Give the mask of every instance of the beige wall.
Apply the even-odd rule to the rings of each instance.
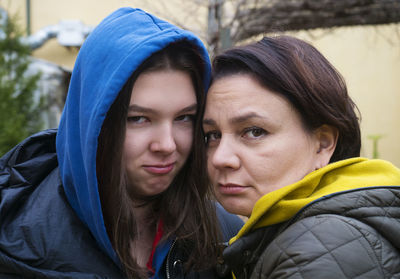
[[[368,135],[384,135],[379,142],[380,158],[387,159],[400,166],[400,67],[400,25],[387,25],[389,26],[340,28],[328,31],[318,30],[311,32],[297,32],[292,34],[311,42],[322,52],[343,75],[347,83],[350,94],[360,109],[362,116],[362,156],[372,157],[372,141],[368,139]],[[165,18],[180,20],[182,24],[200,34],[200,29],[204,30],[206,23],[206,9],[200,9],[195,10],[188,4],[182,5],[180,0],[168,0],[169,6],[162,6],[167,1],[99,0],[31,0],[31,27],[33,33],[46,26],[55,24],[64,19],[78,19],[89,25],[95,25],[108,14],[117,8],[123,6],[133,6],[145,9]],[[72,69],[77,50],[69,50],[58,45],[55,38],[38,50],[34,52],[34,56],[48,60]],[[25,0],[0,0],[0,5],[8,10],[17,11],[25,19]],[[192,15],[196,12],[196,17],[183,18],[185,14]],[[182,9],[190,12],[182,13]],[[26,24],[23,18],[21,23]]]
[[[390,161],[400,167],[400,37],[400,25],[387,25],[376,27],[353,27],[339,28],[329,32],[321,30],[316,30],[311,33],[303,32],[291,33],[314,44],[343,75],[347,83],[349,93],[359,108],[362,118],[361,124],[362,132],[362,156],[372,157],[372,140],[367,137],[373,135],[383,135],[378,144],[379,157]]]
[[[62,20],[77,19],[88,25],[95,26],[105,17],[113,11],[120,7],[130,6],[143,9],[147,11],[155,13],[160,17],[167,19],[181,21],[182,25],[193,30],[205,29],[205,21],[200,23],[195,21],[190,24],[186,24],[187,20],[179,15],[185,14],[189,16],[196,12],[196,15],[201,14],[201,18],[206,19],[206,8],[197,9],[198,7],[190,4],[190,1],[173,0],[165,1],[143,0],[46,0],[31,0],[31,32],[32,34],[44,27],[57,24]],[[72,69],[78,51],[75,49],[67,49],[57,44],[56,39],[52,39],[33,53],[35,57],[44,59],[66,67]],[[17,13],[21,20],[22,26],[26,27],[26,0],[0,0],[0,6],[14,14]],[[183,10],[187,11],[184,13],[180,12]]]
[[[129,6],[133,3],[141,2],[140,8],[148,8],[147,1],[108,0],[44,0],[31,0],[31,32],[32,34],[44,27],[57,24],[62,20],[76,19],[80,20],[85,24],[95,26],[105,17],[117,8],[125,6]],[[63,66],[72,70],[78,50],[74,49],[68,49],[59,45],[55,39],[51,39],[39,49],[34,51],[33,55],[38,58],[41,58]],[[0,0],[0,5],[7,10],[18,14],[24,27],[26,26],[26,0]]]

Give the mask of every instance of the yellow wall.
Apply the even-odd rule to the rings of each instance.
[[[105,17],[114,10],[120,7],[129,5],[132,1],[114,0],[102,0],[104,1],[88,0],[81,1],[73,0],[68,1],[62,0],[31,0],[31,33],[34,33],[46,26],[58,24],[61,20],[76,19],[80,20],[85,24],[95,26]],[[63,66],[67,68],[72,69],[78,50],[74,49],[68,49],[59,45],[55,39],[51,39],[40,48],[34,51],[33,55],[38,58],[47,60]],[[21,19],[21,23],[26,26],[26,0],[0,0],[0,5],[4,8],[14,13],[16,12]]]
[[[301,32],[291,33],[312,43],[322,52],[343,75],[347,83],[350,94],[360,109],[362,116],[362,156],[372,157],[372,142],[366,136],[378,134],[384,136],[379,142],[380,158],[387,159],[400,166],[400,56],[400,24],[375,27],[353,27],[339,28],[332,30],[318,30],[311,32]],[[33,33],[46,26],[55,24],[64,19],[80,19],[84,24],[95,25],[108,14],[117,8],[123,6],[133,6],[145,9],[165,18],[181,20],[187,26],[199,33],[198,30],[203,29],[203,35],[207,17],[205,8],[186,12],[194,8],[188,4],[181,5],[182,1],[174,0],[165,1],[101,0],[31,0],[31,27]],[[38,50],[34,51],[34,56],[54,62],[68,68],[72,68],[78,50],[69,50],[58,45],[55,38]],[[13,12],[18,11],[23,18],[20,22],[25,25],[25,10],[26,0],[0,0],[0,5],[4,8]],[[182,17],[187,14],[196,16],[186,18]],[[170,6],[162,6],[166,1]]]
[[[157,13],[159,17],[172,20],[173,19],[182,21],[186,28],[190,28],[196,30],[199,26],[198,21],[188,25],[186,19],[180,16],[190,11],[189,16],[195,12],[206,20],[206,8],[199,9],[188,1],[174,0],[164,1],[142,0],[44,0],[31,0],[31,32],[32,34],[44,27],[57,24],[62,20],[77,19],[81,21],[86,25],[96,26],[104,17],[120,7],[130,6],[143,9],[150,12]],[[67,49],[59,45],[55,39],[51,39],[39,49],[34,51],[33,55],[38,58],[44,59],[50,61],[67,68],[72,69],[78,51],[75,49]],[[25,28],[26,24],[26,0],[0,0],[0,6],[12,13],[17,13],[21,19],[21,23]],[[205,28],[205,20],[200,27]]]
[[[379,157],[390,161],[400,167],[400,64],[400,28],[400,24],[394,25],[359,27],[352,27],[338,28],[333,31],[319,30],[311,32],[299,32],[291,34],[313,43],[343,75],[346,81],[349,93],[357,105],[361,113],[362,145],[362,156],[372,157],[372,140],[367,137],[373,135],[383,135],[378,144]]]

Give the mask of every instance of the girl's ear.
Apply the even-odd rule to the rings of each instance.
[[[315,130],[315,134],[317,141],[317,157],[315,169],[322,168],[328,164],[335,150],[339,134],[337,128],[329,125],[324,124]]]

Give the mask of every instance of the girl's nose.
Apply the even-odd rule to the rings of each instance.
[[[172,125],[168,124],[165,124],[161,126],[163,127],[158,127],[158,130],[153,139],[150,145],[150,150],[153,152],[158,152],[162,153],[169,154],[175,151],[176,149],[176,145],[175,138],[173,132]]]

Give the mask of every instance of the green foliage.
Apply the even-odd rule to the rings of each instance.
[[[371,139],[373,144],[372,157],[374,159],[378,159],[379,157],[378,145],[378,141],[384,136],[380,134],[375,134],[373,135],[368,135],[368,139]]]
[[[30,63],[29,56],[31,52],[29,47],[21,42],[22,32],[16,23],[16,17],[8,17],[3,24],[0,23],[0,38],[0,157],[18,143],[29,135],[42,129],[43,125],[41,118],[41,114],[43,107],[43,99],[35,94],[40,74],[28,74],[28,67]]]

